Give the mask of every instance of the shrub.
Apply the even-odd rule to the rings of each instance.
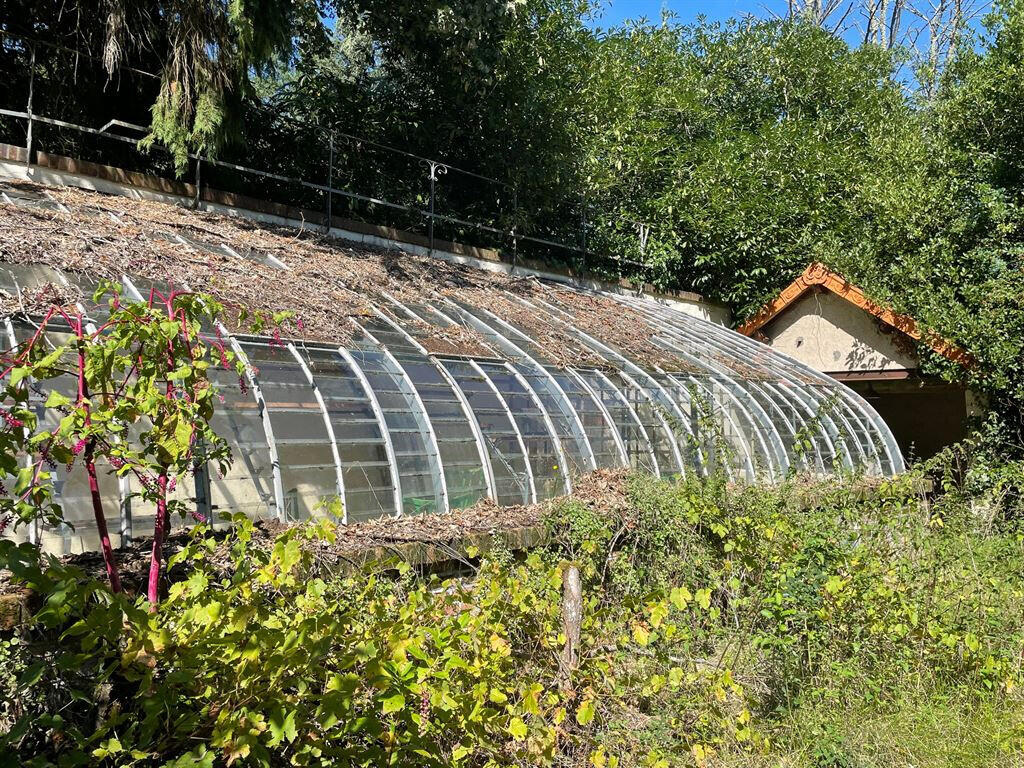
[[[0,561],[44,599],[27,639],[1,649],[20,671],[0,677],[16,705],[0,713],[15,722],[0,744],[27,765],[144,765],[591,766],[760,765],[853,766],[922,760],[953,748],[948,739],[917,745],[884,741],[880,724],[905,718],[905,732],[932,733],[924,713],[961,706],[962,715],[998,729],[956,749],[981,761],[1021,754],[1024,712],[1019,696],[1024,590],[1022,539],[1017,533],[981,525],[969,506],[946,500],[941,519],[924,502],[913,476],[879,484],[791,481],[778,487],[732,487],[718,480],[667,482],[636,476],[627,480],[625,509],[612,513],[578,498],[560,501],[549,516],[553,544],[524,554],[495,549],[469,579],[418,578],[400,562],[374,572],[337,573],[316,554],[336,533],[327,521],[287,529],[269,543],[253,537],[252,523],[239,515],[226,538],[214,538],[201,526],[172,564],[179,578],[155,613],[54,560],[40,566],[29,548],[0,544]],[[577,668],[562,667],[562,576],[571,564],[583,574],[583,615]],[[870,739],[854,728],[861,719],[878,725]]]

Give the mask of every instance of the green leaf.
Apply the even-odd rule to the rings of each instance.
[[[284,709],[280,706],[276,706],[270,711],[267,723],[271,736],[268,745],[272,747],[281,744],[284,738],[285,732],[285,722],[288,716]]]
[[[45,662],[35,662],[25,669],[22,673],[19,679],[19,687],[24,689],[33,686],[41,679],[46,667]]]
[[[595,712],[594,701],[592,698],[586,698],[581,704],[576,713],[576,720],[578,724],[584,726],[588,724],[593,720]]]
[[[696,596],[697,603],[699,604],[702,609],[707,610],[710,608],[711,600],[711,590],[705,588],[697,591]]]
[[[384,714],[389,714],[403,710],[405,708],[406,702],[405,698],[401,693],[397,693],[382,700],[382,710]]]
[[[522,741],[528,735],[528,727],[522,719],[518,717],[513,717],[508,727],[508,731],[515,741]]]
[[[650,635],[649,629],[638,623],[633,625],[632,632],[635,642],[642,646],[648,646]]]
[[[679,610],[685,610],[689,602],[692,600],[693,596],[685,586],[672,588],[670,595],[670,600],[675,607]]]

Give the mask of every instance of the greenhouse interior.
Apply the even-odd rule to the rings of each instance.
[[[233,370],[210,368],[219,396],[212,427],[230,443],[234,463],[225,475],[203,466],[173,491],[215,524],[234,512],[286,522],[333,514],[342,523],[462,509],[488,497],[501,505],[527,505],[570,493],[577,478],[599,468],[629,467],[661,477],[722,472],[733,482],[774,481],[792,473],[860,472],[884,477],[905,468],[891,432],[871,406],[847,387],[728,328],[700,319],[658,299],[476,269],[421,255],[365,248],[309,230],[294,229],[157,202],[8,180],[0,184],[4,223],[0,228],[0,284],[8,346],[14,347],[34,331],[33,300],[47,290],[60,291],[95,324],[102,324],[105,307],[90,300],[99,279],[120,281],[125,296],[140,298],[168,286],[211,293],[227,307],[293,311],[297,320],[279,337],[253,336],[226,320],[222,332],[247,368],[244,382]],[[56,489],[68,523],[54,528],[20,528],[14,534],[60,554],[94,550],[98,543],[84,470],[57,468]],[[130,479],[100,472],[106,508],[121,510],[114,545],[151,535],[155,511],[134,497]],[[31,397],[44,419],[46,392],[33,387]]]

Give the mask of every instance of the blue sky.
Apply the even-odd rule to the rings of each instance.
[[[626,19],[644,16],[653,21],[659,19],[663,8],[674,11],[682,22],[694,21],[701,14],[713,21],[749,15],[764,17],[770,16],[772,11],[779,13],[785,10],[786,6],[785,0],[705,0],[701,2],[694,2],[690,0],[606,0],[602,3],[603,13],[595,22],[595,26],[606,27],[618,24]]]

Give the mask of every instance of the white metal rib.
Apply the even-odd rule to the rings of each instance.
[[[503,407],[507,415],[521,450],[528,481],[529,493],[529,503],[537,503],[537,497],[535,481],[529,457],[522,434],[504,397],[487,374],[475,360],[468,358],[467,362],[487,384]]]
[[[289,342],[287,347],[299,365],[311,388],[315,399],[321,410],[330,445],[336,472],[336,489],[339,499],[345,500],[344,489],[344,482],[340,457],[332,422],[325,402],[309,367],[293,343]],[[342,521],[344,525],[348,523],[347,505],[343,503],[342,512]]]
[[[618,373],[624,380],[634,388],[647,400],[652,412],[662,427],[666,435],[680,474],[685,475],[687,469],[676,441],[673,436],[673,432],[661,408],[657,407],[653,400],[639,383],[626,371],[619,369]]]
[[[552,443],[555,449],[560,465],[560,472],[566,494],[572,493],[572,486],[569,474],[567,461],[559,438],[550,417],[539,398],[522,375],[510,364],[506,362],[505,366],[528,394],[541,414],[545,424],[552,437]]]
[[[547,369],[535,358],[506,336],[476,317],[468,313],[446,298],[441,297],[479,330],[483,328],[485,333],[493,334],[501,344],[507,346],[507,351],[527,361],[551,385],[565,406],[562,412],[564,417],[567,413],[571,419],[570,424],[577,446],[582,448],[583,457],[590,465],[591,470],[596,470],[597,466],[593,448],[583,426],[581,417],[562,388]],[[490,311],[483,308],[479,309],[511,333],[527,338],[521,333]],[[556,441],[560,444],[561,438],[554,430],[552,425],[552,433]],[[568,475],[568,466],[565,466],[564,474]],[[541,411],[546,414],[546,409],[542,404]],[[533,391],[532,386],[527,385],[528,390]]]
[[[726,354],[741,356],[738,350],[731,346],[723,339],[717,339],[718,328],[711,328],[707,338],[697,339],[682,325],[672,322],[673,318],[665,311],[655,311],[637,301],[630,300],[628,304],[645,314],[653,321],[658,323],[659,328],[665,333],[683,343],[687,342],[696,343],[703,341],[710,344]],[[783,468],[788,467],[788,455],[777,429],[772,425],[781,445],[784,461]],[[825,468],[817,442],[812,442],[822,468]],[[834,456],[836,452],[832,445],[830,437],[826,434],[826,440]],[[727,378],[732,378],[729,372],[724,372]],[[673,344],[674,348],[681,349],[677,345]],[[770,421],[765,411],[764,416]],[[709,362],[704,366],[711,366]],[[723,367],[716,364],[716,368]],[[812,412],[808,406],[808,413]],[[780,373],[783,379],[787,378]],[[794,396],[799,400],[800,396]]]
[[[690,432],[690,436],[694,438],[687,419],[682,412],[678,404],[654,377],[627,358],[560,317],[562,310],[537,297],[540,306],[523,298],[506,291],[506,295],[522,304],[546,315],[562,326],[568,328],[606,360],[617,363],[617,367],[653,384],[653,389],[641,388],[656,410],[667,406],[669,410],[674,411],[681,427]],[[668,433],[670,441],[676,443],[675,452],[681,455],[675,431],[670,429]],[[652,392],[659,392],[664,401],[657,403]]]
[[[703,328],[704,322],[694,318],[675,317],[661,307],[650,307],[641,304],[636,300],[629,300],[628,303],[649,316],[653,314],[657,318],[666,326],[675,330],[680,337],[695,343],[699,340],[692,334],[697,333],[686,327],[686,323],[700,324],[710,338],[716,339],[726,352],[742,356],[742,350],[753,354],[766,351],[748,346],[756,343],[746,339],[735,340],[728,336],[728,332],[708,323],[707,329]],[[793,388],[787,394],[801,405],[811,419],[816,418],[815,404],[808,391],[783,364],[773,362],[772,371]],[[833,435],[837,437],[839,433],[834,421],[827,416],[822,420],[825,427],[821,434],[833,457],[837,457],[841,455],[832,440]],[[823,471],[827,470],[816,441],[812,441]],[[838,391],[834,382],[830,382],[830,389]],[[847,456],[846,463],[852,466],[851,460]],[[840,414],[841,418],[850,426],[849,422]],[[748,345],[744,350],[743,344]]]
[[[9,316],[4,318],[5,330],[12,350],[17,347],[17,340],[13,324]],[[38,521],[33,520],[28,527],[28,540],[30,544],[35,545],[39,543]],[[27,439],[29,435],[28,428],[23,426],[23,435]],[[30,463],[30,457],[26,454],[24,461],[26,468]],[[27,378],[24,385],[27,387],[29,383]]]
[[[350,318],[353,323],[377,345],[381,352],[394,367],[405,383],[415,404],[418,409],[429,440],[429,445],[433,450],[433,457],[428,453],[426,457],[433,471],[436,488],[439,493],[439,506],[441,510],[450,510],[448,492],[443,463],[436,434],[425,406],[411,378],[405,368],[387,347],[376,338],[373,334],[354,319]]]
[[[740,412],[744,414],[764,453],[770,462],[773,455],[783,473],[788,467],[788,460],[781,439],[767,415],[760,406],[748,392],[741,390],[764,418],[756,418],[750,410],[731,388],[718,382],[737,407]],[[661,343],[670,350],[692,364],[707,370],[713,381],[716,373],[729,382],[735,385],[735,381],[726,373],[690,354],[676,344],[666,344],[662,339]],[[768,430],[773,437],[773,450],[769,451],[762,429]],[[775,469],[769,465],[768,469],[773,479],[775,475]],[[755,479],[751,465],[751,480]],[[737,427],[735,418],[733,422]]]
[[[374,312],[400,334],[432,363],[434,367],[451,388],[467,419],[476,444],[487,486],[488,493],[495,501],[497,497],[493,469],[487,454],[486,446],[479,423],[460,387],[445,367],[402,327],[374,307]],[[390,296],[388,298],[407,312],[410,311]]]
[[[565,368],[566,373],[574,378],[577,382],[588,394],[597,406],[608,425],[611,431],[622,460],[622,466],[626,467],[630,467],[629,457],[618,426],[616,425],[599,394],[595,392],[588,382],[575,370],[571,368]]]
[[[352,369],[356,376],[368,399],[378,423],[391,471],[395,509],[394,516],[400,516],[404,514],[403,510],[401,484],[396,457],[389,429],[379,402],[368,381],[361,367],[351,354],[340,345],[337,349],[339,354]]]
[[[625,395],[611,380],[606,374],[598,369],[591,369],[593,373],[600,377],[611,390],[617,394],[621,402],[626,408],[636,426],[639,428],[647,443],[648,454],[657,477],[661,478],[661,470],[654,449],[654,443],[636,411],[629,402]]]

